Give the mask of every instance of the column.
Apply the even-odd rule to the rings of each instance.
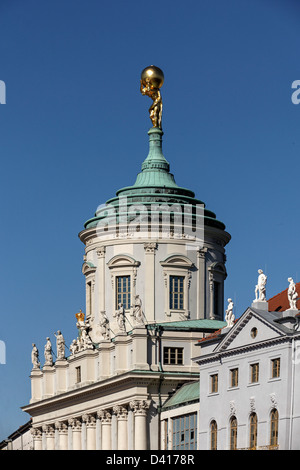
[[[124,406],[117,405],[113,407],[113,410],[117,417],[117,449],[120,450],[128,450],[128,412],[126,407]]]
[[[133,400],[130,405],[134,413],[134,423],[135,435],[134,440],[135,446],[135,450],[147,450],[147,411],[150,405],[150,400]]]
[[[45,432],[46,440],[46,450],[55,450],[55,429],[53,424],[46,424],[42,427],[44,434]]]
[[[58,421],[55,423],[55,427],[58,431],[58,450],[68,450],[68,423],[65,421]]]
[[[71,426],[72,432],[72,450],[81,450],[82,446],[82,432],[81,434],[82,428],[82,423],[80,418],[70,418],[69,421],[69,425]]]
[[[197,284],[197,319],[206,318],[206,314],[205,310],[206,302],[205,303],[206,297],[206,256],[207,248],[200,248],[197,254],[198,283]]]
[[[31,427],[31,432],[33,439],[33,450],[42,450],[42,428],[34,427],[32,429]]]
[[[97,248],[98,266],[97,272],[98,280],[98,311],[103,312],[105,312],[105,258],[105,250],[106,250],[105,246],[104,246]]]
[[[82,418],[86,425],[86,450],[96,450],[96,416],[93,414],[84,414]]]
[[[145,314],[147,321],[155,321],[155,251],[157,247],[157,243],[153,242],[144,244],[145,254],[145,286],[147,286],[144,293],[145,299]]]
[[[211,319],[215,319],[214,312],[214,278],[212,273],[210,271],[209,273],[209,281],[210,299],[209,318]]]
[[[101,450],[111,450],[112,447],[111,442],[111,422],[112,418],[111,413],[107,410],[99,410],[97,413],[97,417],[100,419],[101,423]]]

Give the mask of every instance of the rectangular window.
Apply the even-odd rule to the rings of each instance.
[[[233,387],[237,387],[238,385],[238,368],[235,368],[230,370],[230,386]]]
[[[218,374],[214,374],[210,376],[210,393],[217,393],[218,391]]]
[[[75,368],[76,374],[76,383],[80,383],[81,381],[81,368],[80,366]]]
[[[164,347],[163,354],[163,360],[164,364],[169,365],[183,365],[183,348]]]
[[[277,378],[280,377],[280,358],[276,358],[271,361],[272,367],[271,377],[273,378]]]
[[[251,383],[255,383],[258,382],[259,378],[259,364],[257,363],[250,365],[250,370],[251,374],[250,377],[250,381]]]
[[[197,413],[193,413],[191,414],[177,417],[173,419],[172,434],[172,450],[197,450]]]
[[[170,305],[170,309],[179,310],[183,310],[184,308],[184,276],[170,276],[170,293],[169,291],[170,296],[169,301]]]
[[[118,309],[120,304],[122,304],[125,310],[126,310],[130,309],[131,303],[131,287],[130,276],[118,276],[116,279],[116,309]]]

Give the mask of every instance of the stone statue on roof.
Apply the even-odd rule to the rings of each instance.
[[[288,297],[290,308],[290,310],[297,310],[296,301],[297,303],[298,294],[296,291],[296,287],[294,282],[292,278],[290,276],[288,279],[289,284],[288,291]]]
[[[227,323],[227,327],[231,328],[234,324],[235,317],[233,313],[233,310],[234,304],[231,298],[228,298],[228,306],[226,311],[225,312],[225,320]]]
[[[47,341],[44,350],[45,364],[43,365],[48,366],[53,366],[53,362],[52,347],[51,342],[49,337],[47,337],[46,340]]]
[[[58,330],[57,333],[58,334],[54,333],[54,335],[56,338],[57,355],[57,359],[64,359],[65,357],[65,341],[63,336],[60,330]]]
[[[266,301],[266,290],[267,276],[264,274],[262,269],[259,269],[258,271],[259,277],[258,275],[258,280],[257,284],[255,288],[255,301]]]
[[[40,367],[39,356],[39,352],[35,344],[33,342],[32,347],[31,360],[33,365],[33,369],[39,369]]]

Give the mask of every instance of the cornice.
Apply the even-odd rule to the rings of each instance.
[[[291,342],[295,337],[299,338],[300,335],[290,337],[292,336],[283,336],[275,338],[271,338],[263,341],[252,344],[249,343],[243,346],[237,348],[226,350],[215,351],[208,355],[204,356],[200,356],[193,359],[199,366],[206,363],[215,362],[220,360],[224,357],[235,356],[250,352],[252,351],[264,349],[280,343],[287,343]]]
[[[165,380],[183,380],[185,381],[198,375],[198,373],[188,372],[170,372],[148,371],[133,370],[122,374],[113,376],[103,380],[86,385],[77,389],[70,390],[66,392],[20,407],[23,411],[27,412],[33,416],[38,415],[46,411],[48,412],[66,407],[68,402],[72,400],[72,405],[87,401],[85,399],[106,397],[112,394],[116,391],[124,390],[129,391],[131,386],[147,386],[154,381],[160,382],[162,375]]]

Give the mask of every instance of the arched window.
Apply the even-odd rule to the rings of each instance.
[[[252,413],[250,416],[250,440],[249,445],[250,449],[255,449],[257,445],[257,417],[256,413]]]
[[[213,450],[217,450],[217,424],[215,420],[214,419],[211,423],[210,428],[210,435],[211,433],[210,440],[210,449]]]
[[[237,446],[237,420],[235,416],[232,416],[230,422],[230,450],[236,450]]]
[[[275,409],[274,408],[271,412],[270,417],[270,446],[277,446],[278,444],[278,422],[279,418],[278,411]]]

